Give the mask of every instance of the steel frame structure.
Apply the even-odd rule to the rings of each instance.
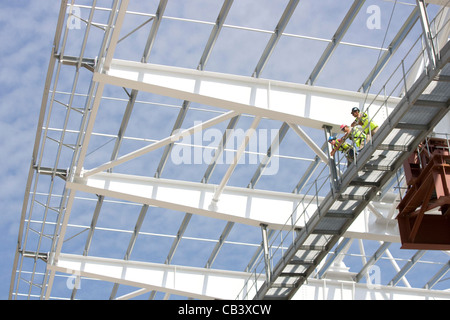
[[[380,184],[373,181],[370,198],[355,192],[349,196],[339,187],[352,182],[355,188],[368,188],[362,183],[350,178],[364,164],[357,162],[393,149],[405,157],[414,146],[411,139],[397,140],[395,145],[374,139],[353,167],[346,168],[345,160],[330,158],[325,138],[339,132],[340,124],[348,122],[350,109],[355,106],[368,111],[371,117],[386,128],[398,111],[405,101],[416,94],[413,104],[428,115],[434,107],[446,123],[437,125],[435,120],[423,125],[414,118],[396,124],[399,130],[414,130],[430,134],[449,134],[448,101],[423,100],[422,91],[431,92],[437,81],[447,99],[446,46],[450,28],[447,13],[448,1],[373,1],[375,5],[390,4],[393,12],[400,7],[406,8],[400,24],[392,34],[390,44],[377,47],[344,40],[369,3],[363,0],[348,1],[342,4],[342,18],[330,39],[309,36],[307,30],[290,33],[289,28],[304,1],[285,0],[272,30],[225,23],[236,6],[243,5],[236,0],[217,1],[213,18],[190,18],[186,15],[172,16],[175,1],[161,0],[142,6],[142,2],[130,0],[78,1],[62,0],[46,80],[20,221],[17,249],[13,264],[9,298],[72,299],[166,299],[177,296],[204,299],[290,298],[295,299],[450,299],[447,278],[450,267],[449,253],[445,251],[399,250],[400,238],[395,222],[396,205],[404,192],[403,174],[399,166],[369,167],[373,172],[393,170]],[[326,44],[302,83],[286,80],[283,73],[277,80],[261,77],[287,39],[309,41]],[[342,46],[379,53],[374,67],[368,66],[363,81],[354,91],[316,85]],[[209,61],[225,47],[219,42],[229,30],[240,34],[251,33],[266,36],[265,45],[250,75],[238,74],[233,67],[217,65],[208,70]],[[207,28],[197,65],[152,63],[152,58],[170,42],[169,21]],[[316,212],[328,204],[328,193],[358,203],[344,210],[327,211],[336,222],[348,214],[352,217],[337,234],[327,232],[328,225],[324,225],[315,240],[295,249],[305,252],[289,271],[278,273],[290,248],[311,224]],[[428,81],[419,94],[411,90],[425,77]],[[275,163],[281,166],[276,174],[265,175]],[[142,55],[135,55],[135,44],[143,46]],[[210,145],[206,133],[218,137]],[[289,280],[280,284],[275,281],[281,275]],[[254,144],[255,136],[267,143]],[[260,132],[275,132],[269,138]],[[316,10],[325,9],[315,2]]]

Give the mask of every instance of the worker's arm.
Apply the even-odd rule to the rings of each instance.
[[[332,157],[333,157],[336,151],[336,149],[333,149],[330,154],[331,156]]]
[[[337,145],[336,145],[334,150],[339,150],[339,149],[341,146],[345,141],[347,137],[347,135],[346,135],[342,137]]]

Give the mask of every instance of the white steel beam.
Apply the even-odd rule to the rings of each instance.
[[[102,73],[95,72],[93,80],[101,83],[130,88],[226,109],[304,126],[320,129],[325,125],[331,126],[335,131],[339,131],[339,126],[352,120],[350,113],[351,107],[367,108],[366,104],[374,103],[379,106],[387,103],[389,109],[396,106],[400,99],[379,97],[356,92],[333,89],[286,82],[182,68],[113,59],[110,68]],[[375,121],[382,123],[388,115],[380,113]]]
[[[73,182],[67,182],[67,187],[72,190],[86,192],[159,207],[184,212],[260,227],[261,223],[267,225],[269,229],[288,229],[292,227],[291,221],[299,220],[294,226],[302,228],[304,220],[298,218],[303,212],[303,204],[298,205],[300,200],[306,204],[311,203],[306,211],[310,215],[314,213],[317,208],[316,201],[310,202],[312,197],[296,194],[227,186],[223,188],[220,199],[214,211],[210,209],[214,194],[217,190],[217,185],[129,175],[114,173],[98,173],[90,176],[75,178]],[[368,212],[359,216],[344,235],[344,237],[360,238],[381,241],[400,242],[398,231],[394,220],[383,219]],[[389,208],[380,203],[373,202],[374,206],[385,216]],[[319,206],[323,198],[319,198],[318,202]],[[295,212],[292,219],[289,217]]]
[[[302,196],[295,194],[224,186],[221,192],[220,201],[216,203],[212,201],[218,186],[209,184],[173,180],[149,177],[136,176],[114,173],[105,173],[101,172],[87,177],[75,178],[73,182],[67,182],[67,188],[75,190],[124,200],[184,212],[251,225],[259,227],[261,223],[267,224],[269,229],[287,229],[291,227],[285,224],[290,221],[290,216],[295,210]],[[315,204],[311,204],[310,215],[317,209]],[[215,210],[210,210],[212,203],[216,204]]]
[[[172,265],[94,257],[88,257],[79,255],[61,254],[57,263],[48,263],[48,268],[54,272],[60,272],[72,275],[76,275],[142,288],[121,298],[131,298],[152,290],[201,299],[235,299],[244,286],[246,280],[250,278],[250,273]],[[292,299],[312,300],[321,299],[326,300],[343,299],[348,300],[383,299],[400,300],[407,299],[450,299],[450,293],[445,291],[386,286],[377,283],[369,284],[360,284],[348,281],[325,279],[321,280],[310,278],[307,284],[303,285]],[[252,286],[252,290],[262,284],[265,277],[261,276],[256,286]],[[255,294],[250,292],[247,297],[252,298]],[[241,300],[247,292],[243,289]],[[246,288],[250,288],[251,283]]]
[[[450,299],[450,292],[446,291],[409,288],[390,286],[385,286],[378,283],[371,284],[365,283],[355,283],[351,281],[345,281],[326,279],[317,279],[309,278],[307,283],[300,288],[293,297],[292,300],[380,300],[446,300]]]
[[[239,293],[244,294],[248,292],[241,291],[246,283],[253,288],[254,293],[249,293],[250,297],[257,293],[255,288],[260,287],[264,281],[265,277],[260,277],[256,286],[252,286],[254,281],[247,281],[252,275],[251,273],[191,267],[116,259],[66,254],[60,254],[57,262],[50,258],[47,268],[53,272],[59,272],[132,286],[143,289],[136,293],[153,290],[200,299],[236,299]]]

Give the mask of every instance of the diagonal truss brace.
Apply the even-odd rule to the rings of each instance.
[[[208,128],[224,121],[233,117],[238,116],[236,112],[231,111],[214,118],[204,122],[198,124],[190,128],[174,134],[156,142],[142,148],[129,153],[120,157],[120,158],[112,160],[103,164],[98,167],[84,172],[83,175],[88,176],[114,167],[127,161],[128,161],[164,146],[177,141],[200,130]]]

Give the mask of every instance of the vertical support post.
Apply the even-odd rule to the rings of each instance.
[[[325,138],[327,142],[327,153],[329,165],[330,172],[331,178],[330,176],[331,183],[331,187],[334,193],[338,190],[338,178],[336,164],[334,159],[330,155],[330,151],[329,146],[328,139],[331,135],[331,131],[332,127],[324,125],[323,127],[325,131]]]
[[[266,282],[270,284],[271,278],[271,274],[272,274],[270,262],[269,249],[268,241],[267,226],[266,224],[261,224],[262,236],[263,243],[264,257],[265,264],[266,278]]]
[[[436,66],[436,57],[437,57],[435,48],[433,42],[432,34],[431,33],[429,21],[427,13],[426,6],[424,2],[424,0],[416,0],[417,6],[419,8],[421,24],[423,29],[424,39],[429,59],[432,66],[434,69]]]

